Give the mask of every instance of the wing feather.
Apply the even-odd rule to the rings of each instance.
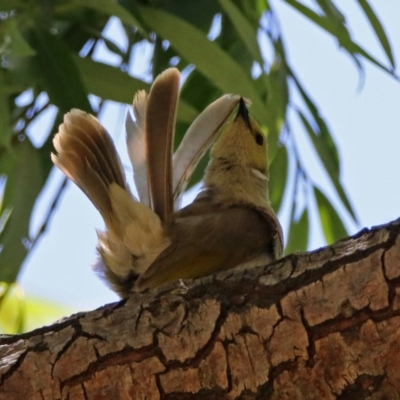
[[[171,245],[162,252],[150,267],[141,274],[135,285],[135,290],[142,290],[183,279],[193,279],[223,270],[233,268],[262,255],[271,262],[273,258],[271,251],[272,243],[276,234],[276,228],[267,222],[261,213],[249,207],[234,207],[222,209],[214,206],[214,211],[207,214],[195,215],[177,219],[170,230]]]
[[[234,95],[224,95],[209,105],[193,122],[186,133],[174,156],[173,171],[173,196],[176,201],[184,191],[188,181],[201,158],[212,145],[220,128],[225,122],[239,102],[240,96]]]

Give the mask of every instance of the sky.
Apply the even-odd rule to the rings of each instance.
[[[280,0],[273,0],[273,4],[279,17],[290,62],[311,96],[318,105],[330,127],[339,150],[341,162],[341,179],[360,220],[360,227],[350,226],[351,233],[356,233],[359,229],[387,223],[400,216],[400,156],[400,84],[388,75],[369,63],[365,63],[365,79],[360,86],[360,76],[352,60],[342,51],[331,37],[303,18]],[[102,219],[90,202],[75,185],[69,184],[47,231],[25,264],[18,282],[27,294],[39,296],[52,302],[69,306],[71,310],[80,311],[90,310],[118,299],[93,273],[91,266],[96,257],[95,250],[97,239],[96,230],[103,227]],[[381,60],[386,60],[356,1],[341,0],[336,3],[344,10],[349,25],[356,40]],[[400,60],[400,25],[397,20],[400,13],[400,2],[396,0],[374,0],[369,2],[377,13],[384,25],[391,42],[396,61]],[[124,165],[129,165],[125,147],[123,127],[126,109],[114,103],[109,103],[101,117],[102,122],[115,139]],[[293,111],[289,111],[291,125],[301,149],[302,158],[308,167],[313,178],[321,187],[326,187],[326,178]],[[47,192],[38,204],[32,224],[33,230],[41,221],[50,197]],[[311,250],[324,244],[322,236],[316,232],[310,243]],[[50,186],[51,190],[61,182],[62,174],[53,170]]]

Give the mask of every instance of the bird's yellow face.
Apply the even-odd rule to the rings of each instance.
[[[238,112],[234,119],[226,124],[218,140],[212,148],[211,157],[214,159],[224,160],[227,165],[232,164],[239,164],[244,167],[248,167],[256,170],[262,173],[263,175],[268,176],[267,147],[267,138],[253,118],[249,116],[247,109],[243,101],[240,102]]]

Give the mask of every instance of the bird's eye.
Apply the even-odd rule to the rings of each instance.
[[[261,146],[263,145],[264,139],[263,135],[259,133],[257,133],[255,137],[256,141],[257,144]]]

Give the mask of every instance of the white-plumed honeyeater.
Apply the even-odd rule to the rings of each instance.
[[[268,264],[282,255],[282,230],[269,201],[268,182],[267,139],[249,113],[244,100],[238,96],[225,95],[206,108],[192,124],[175,154],[172,153],[177,105],[179,96],[180,72],[172,67],[156,78],[148,95],[142,90],[137,93],[133,103],[135,121],[128,115],[126,124],[128,152],[134,171],[134,179],[139,199],[132,195],[127,185],[122,165],[110,135],[94,116],[75,109],[66,114],[54,141],[56,153],[51,155],[54,164],[79,186],[100,212],[105,222],[105,230],[98,233],[99,242],[97,249],[100,257],[94,268],[120,296],[126,297],[131,291],[139,291],[183,279],[197,278],[222,270]],[[202,183],[202,190],[190,205],[175,211],[174,206],[185,189],[188,180],[201,157],[215,141],[218,133],[219,137],[211,149],[210,159]],[[228,119],[235,108],[235,116]]]

